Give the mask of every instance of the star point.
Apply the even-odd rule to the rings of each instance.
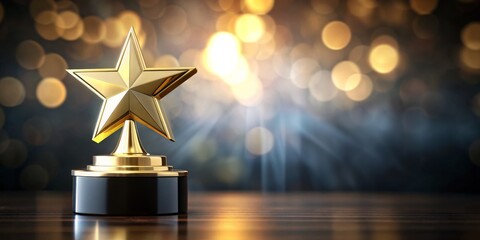
[[[96,125],[92,140],[96,142],[100,142],[122,127],[124,120],[134,120],[139,122],[168,139],[174,142],[174,137],[164,111],[159,101],[162,98],[189,78],[196,73],[196,69],[192,67],[168,68],[147,68],[145,64],[141,49],[134,30],[132,26],[128,34],[116,66],[115,68],[107,69],[68,69],[67,72],[69,73],[104,100]]]

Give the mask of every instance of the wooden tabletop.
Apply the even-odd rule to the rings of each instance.
[[[189,215],[177,216],[126,217],[102,217],[74,215],[71,211],[71,193],[10,193],[0,192],[0,239],[167,239],[351,239],[480,239],[480,196],[472,195],[420,195],[374,194],[306,193],[273,194],[253,193],[190,193],[189,208]]]

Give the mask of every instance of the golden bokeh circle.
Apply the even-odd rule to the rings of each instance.
[[[274,5],[275,0],[244,0],[245,7],[248,12],[255,14],[259,14],[261,15],[266,14],[269,12],[270,12]]]
[[[318,13],[324,15],[330,14],[334,12],[334,10],[338,7],[339,3],[339,0],[324,0],[320,1],[316,0],[311,0],[311,4],[313,9]]]
[[[127,32],[125,32],[122,24],[118,19],[114,18],[109,18],[105,20],[106,31],[104,39],[102,41],[103,44],[108,47],[113,48],[121,46],[123,42],[123,35]]]
[[[237,64],[241,55],[241,44],[235,35],[228,32],[217,32],[211,36],[203,53],[202,57],[203,63],[209,71],[217,75],[221,76],[225,76],[229,74],[233,71]]]
[[[432,13],[433,11],[436,7],[438,3],[438,0],[410,0],[410,5],[413,11],[420,15],[426,15]]]
[[[236,19],[235,24],[235,32],[239,39],[244,42],[255,42],[261,39],[264,33],[266,28],[264,20],[260,17],[256,15],[250,14],[243,14]]]
[[[88,43],[93,44],[101,42],[105,37],[106,35],[107,30],[105,24],[101,18],[94,16],[88,16],[83,19],[84,28],[84,32],[81,39]]]
[[[35,22],[35,28],[37,32],[43,39],[52,41],[58,39],[60,36],[64,31],[64,29],[58,28],[56,26],[54,22],[49,24],[44,25],[37,22],[36,24]]]
[[[34,19],[36,22],[41,24],[46,25],[50,24],[55,23],[56,19],[57,19],[58,15],[56,11],[48,10],[46,11],[44,11],[38,14]]]
[[[39,15],[43,12],[47,11],[51,11],[56,12],[57,8],[57,6],[54,0],[34,0],[36,1],[31,1],[29,8],[31,16],[35,19],[36,19],[38,15]]]
[[[64,70],[68,67],[66,62],[64,58],[58,54],[54,53],[50,53],[45,56],[45,60],[43,64],[40,66],[38,70],[40,75],[45,78],[49,77],[53,77],[59,79],[63,79],[66,75],[66,71]]]
[[[352,61],[343,61],[336,64],[332,70],[331,75],[333,83],[339,90],[345,91],[349,91],[357,87],[360,82],[361,78],[360,71],[359,67]]]
[[[465,47],[463,47],[460,52],[460,59],[461,61],[467,68],[475,70],[479,70],[480,68],[480,50],[473,50],[469,48]]]
[[[349,26],[343,22],[339,21],[332,21],[325,26],[322,31],[322,38],[324,45],[333,50],[339,50],[345,48],[349,43],[351,39],[351,32]]]
[[[1,79],[0,80],[0,104],[7,107],[14,107],[19,105],[24,101],[26,93],[25,90],[24,86],[21,81],[15,78],[11,77],[5,77]]]
[[[372,49],[369,54],[369,62],[371,67],[377,72],[383,74],[389,73],[393,71],[397,66],[399,62],[399,54],[396,48],[388,44],[379,44]]]
[[[143,32],[142,31],[142,25],[141,20],[137,13],[133,11],[127,10],[121,12],[118,16],[118,20],[121,24],[123,27],[123,31],[124,35],[128,32],[131,27],[133,27],[137,33]],[[122,38],[123,41],[123,35],[121,38]]]
[[[56,19],[55,24],[58,27],[64,29],[69,29],[74,27],[80,19],[80,18],[77,13],[76,13],[72,11],[63,11],[65,12],[61,12]]]
[[[331,79],[331,74],[327,71],[321,70],[313,74],[308,83],[308,89],[311,96],[318,101],[322,102],[326,102],[332,100],[337,95],[338,91]]]
[[[67,91],[62,81],[55,78],[46,78],[41,80],[36,89],[36,95],[40,103],[44,106],[48,108],[56,108],[62,105],[65,100],[67,95]]]
[[[472,22],[467,25],[463,28],[461,37],[463,42],[465,46],[473,50],[480,50],[480,22]]]
[[[366,99],[371,95],[373,88],[373,86],[372,82],[368,76],[362,74],[360,77],[360,81],[358,85],[353,89],[349,91],[346,92],[347,97],[354,101],[362,101]]]
[[[62,38],[68,41],[73,41],[79,39],[83,34],[84,30],[84,26],[83,21],[78,21],[75,26],[69,29],[65,29],[61,35]]]
[[[36,69],[41,66],[44,62],[45,58],[45,54],[44,50],[40,44],[32,40],[28,40],[21,42],[17,48],[16,53],[16,58],[19,64],[24,68],[30,70]]]

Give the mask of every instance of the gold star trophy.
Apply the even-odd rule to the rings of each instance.
[[[174,141],[173,135],[164,111],[159,102],[166,95],[197,72],[195,68],[147,68],[134,30],[131,28],[123,47],[116,68],[106,69],[72,69],[66,70],[74,77],[103,99],[103,104],[97,122],[93,136],[93,141],[99,143],[123,126],[122,132],[115,150],[109,155],[93,156],[93,165],[88,165],[86,169],[72,171],[73,181],[73,209],[75,213],[84,214],[109,215],[152,215],[185,213],[187,209],[187,170],[176,170],[167,164],[166,156],[153,156],[146,152],[142,145],[137,132],[135,121],[139,122],[168,139]]]

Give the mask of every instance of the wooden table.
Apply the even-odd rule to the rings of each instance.
[[[0,239],[146,239],[329,239],[480,239],[480,196],[472,195],[422,195],[376,194],[306,193],[273,194],[251,193],[191,193],[189,202],[190,210],[187,216],[114,217],[83,216],[71,214],[71,193],[10,193],[0,192]]]

